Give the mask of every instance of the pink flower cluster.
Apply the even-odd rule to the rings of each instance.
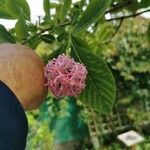
[[[47,84],[46,84],[53,94],[55,96],[59,98],[66,96],[74,96],[80,93],[85,87],[85,81],[87,73],[87,71],[84,65],[74,61],[74,59],[64,54],[61,55],[60,54],[56,60],[55,58],[48,63],[45,67],[44,74],[47,79]]]

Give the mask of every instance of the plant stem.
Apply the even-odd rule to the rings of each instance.
[[[115,11],[129,5],[133,3],[133,0],[127,0],[121,3],[119,3],[115,5],[110,9],[105,12],[105,14],[114,12]]]
[[[107,44],[111,42],[112,38],[116,35],[120,28],[122,24],[124,19],[121,19],[119,23],[119,24],[114,32],[110,37],[108,41],[107,41],[102,44]]]
[[[26,40],[21,43],[21,44],[25,44],[29,42],[29,41],[34,39],[39,36],[43,33],[47,31],[49,31],[53,29],[55,27],[50,27],[42,30],[38,33]],[[66,22],[66,23],[58,25],[57,27],[63,27],[71,24],[71,22]]]
[[[123,20],[131,17],[135,17],[142,14],[150,11],[150,9],[137,13],[125,16],[115,17],[117,18],[106,19],[106,21],[121,20]],[[43,30],[42,30],[38,33],[31,37],[21,43],[21,44],[25,44],[29,42],[29,41],[34,39],[39,36],[43,33],[47,31],[49,31],[53,29],[54,27],[51,27],[47,28]],[[68,22],[61,24],[55,27],[57,27],[64,27],[72,24],[70,23],[72,22]],[[110,12],[113,10],[109,10]],[[107,12],[105,14],[109,12],[107,10]],[[118,5],[117,9],[119,7]]]
[[[115,17],[117,18],[106,19],[106,21],[110,21],[117,20],[125,19],[138,16],[142,14],[150,11],[150,9],[137,13],[125,16]]]

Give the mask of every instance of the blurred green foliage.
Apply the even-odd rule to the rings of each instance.
[[[29,131],[27,143],[26,149],[29,150],[44,150],[48,149],[50,150],[52,148],[53,134],[53,133],[49,131],[49,121],[47,120],[43,120],[39,119],[39,110],[35,110],[37,111],[27,113],[29,126]]]

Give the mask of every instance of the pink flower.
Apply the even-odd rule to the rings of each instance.
[[[86,67],[84,65],[74,61],[74,59],[64,54],[60,55],[59,54],[58,58],[51,60],[45,67],[44,74],[47,79],[47,84],[46,84],[51,91],[54,95],[55,96],[59,98],[66,96],[74,96],[80,93],[85,87],[85,81],[87,73]]]

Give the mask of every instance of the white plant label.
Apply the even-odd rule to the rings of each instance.
[[[136,132],[132,130],[127,132],[126,132],[117,136],[118,139],[123,142],[126,146],[130,147],[138,143],[143,141],[145,139],[143,137]]]

